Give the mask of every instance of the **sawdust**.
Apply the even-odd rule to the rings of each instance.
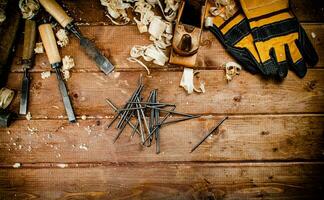
[[[58,40],[57,43],[60,47],[64,47],[69,43],[69,39],[67,35],[67,33],[64,29],[60,29],[56,32],[56,36]]]
[[[44,48],[42,42],[39,42],[35,44],[34,52],[37,54],[45,53],[44,52]]]
[[[28,121],[32,119],[32,116],[30,112],[28,112],[25,117],[26,117],[26,118]]]
[[[66,80],[68,80],[69,79],[71,75],[70,74],[70,69],[72,69],[75,65],[73,58],[70,56],[64,56],[62,60],[63,65],[61,70],[63,74],[63,78]]]
[[[44,79],[49,78],[51,75],[51,71],[46,71],[41,73],[41,78]]]

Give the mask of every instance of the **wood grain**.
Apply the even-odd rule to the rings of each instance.
[[[96,166],[88,168],[70,168],[60,169],[56,168],[28,169],[0,169],[0,197],[4,199],[46,199],[50,200],[59,199],[79,199],[102,200],[110,199],[114,200],[127,199],[138,200],[142,199],[171,200],[195,200],[208,199],[212,200],[221,199],[319,199],[323,191],[323,182],[321,179],[323,175],[323,163],[319,163],[315,164],[309,163],[300,164],[296,163],[264,163],[260,164],[250,163],[245,164],[167,164],[142,164],[126,165]]]
[[[324,160],[324,140],[323,136],[324,128],[324,115],[310,115],[304,116],[292,115],[274,116],[263,115],[259,116],[232,116],[220,127],[219,131],[209,138],[193,153],[189,153],[191,148],[222,118],[209,116],[198,119],[167,126],[161,129],[161,151],[160,155],[155,155],[155,142],[149,149],[140,145],[140,139],[137,135],[130,139],[131,129],[127,128],[117,142],[113,145],[113,140],[118,132],[113,128],[109,129],[105,128],[111,119],[99,119],[79,120],[79,124],[69,124],[67,120],[18,120],[9,129],[0,129],[0,163],[4,165],[17,162],[26,164],[27,163],[58,162],[73,163],[88,162],[92,163],[113,162],[158,162],[207,161],[217,162],[236,161],[295,160]],[[79,146],[86,146],[86,150]]]
[[[170,65],[164,67],[148,64],[153,73],[151,77],[145,77],[145,97],[154,87],[159,89],[160,101],[177,103],[177,111],[202,114],[202,118],[164,127],[161,131],[161,153],[156,156],[154,144],[149,149],[140,145],[139,137],[130,138],[130,131],[128,127],[116,143],[112,143],[117,130],[105,128],[112,118],[113,112],[104,101],[107,97],[119,106],[123,105],[135,89],[137,80],[140,74],[145,74],[143,68],[126,60],[132,46],[150,44],[148,34],[140,35],[134,23],[127,26],[111,26],[99,1],[76,1],[58,0],[79,25],[84,35],[95,41],[97,45],[116,66],[116,72],[108,76],[100,72],[92,60],[86,57],[76,39],[70,34],[71,43],[67,47],[60,49],[61,56],[70,55],[74,58],[76,65],[67,83],[78,119],[78,124],[70,124],[67,120],[54,74],[48,79],[41,79],[40,72],[49,71],[50,67],[45,54],[38,54],[31,76],[31,90],[29,107],[32,115],[32,120],[28,121],[21,117],[7,129],[0,129],[0,199],[89,199],[93,200],[110,199],[124,199],[191,200],[210,199],[321,199],[323,195],[324,137],[324,58],[324,19],[322,2],[318,0],[307,1],[299,0],[291,0],[292,8],[304,27],[319,55],[320,59],[316,67],[308,72],[305,78],[299,79],[291,72],[282,83],[262,79],[258,76],[251,75],[244,71],[231,82],[227,83],[224,78],[224,72],[220,65],[233,60],[210,32],[204,31],[202,38],[202,45],[197,59],[200,79],[206,81],[206,93],[187,95],[179,85],[182,67]],[[18,91],[10,110],[18,111],[21,85],[22,69],[20,62],[22,54],[22,38],[20,36],[7,87]],[[229,119],[222,125],[217,133],[210,137],[193,153],[189,153],[192,146],[225,115],[229,115]],[[13,163],[22,163],[21,169],[13,169]],[[81,120],[81,115],[87,115],[87,120]]]
[[[99,49],[108,57],[115,66],[117,71],[134,70],[143,70],[145,69],[138,64],[127,61],[131,48],[135,45],[146,45],[151,44],[148,34],[139,34],[136,26],[84,26],[80,28],[84,35],[94,40]],[[222,66],[225,62],[234,61],[234,60],[225,50],[212,33],[208,31],[203,31],[201,45],[197,58],[197,69],[222,69],[221,64]],[[82,48],[80,48],[79,41],[72,35],[70,35],[70,44],[66,47],[60,49],[61,56],[69,55],[74,58],[76,66],[72,71],[86,72],[84,71],[98,72],[100,71],[92,60],[87,57]],[[324,61],[322,57],[324,54],[324,46],[322,41],[324,41],[324,25],[312,24],[305,24],[304,27],[315,47],[320,59],[316,67],[324,67]],[[47,70],[49,65],[48,60],[45,54],[37,54],[35,65],[31,71],[37,72]],[[22,45],[18,46],[16,55],[11,68],[12,72],[23,71],[20,62]],[[166,66],[159,66],[147,61],[148,67],[153,70],[181,70],[181,67],[169,64]],[[316,34],[315,38],[310,37],[312,32]],[[123,38],[121,41],[121,33]]]
[[[100,1],[81,1],[61,0],[61,4],[72,18],[79,23],[86,23],[94,25],[97,24],[107,24],[112,25],[109,19],[105,16],[105,12],[106,12],[104,7],[100,5]],[[302,0],[291,0],[290,2],[292,10],[300,21],[315,22],[324,21],[323,9],[323,5],[321,0],[312,0],[308,1]],[[131,19],[133,18],[132,12],[128,12]]]
[[[219,70],[202,70],[199,75],[201,80],[206,81],[206,93],[187,95],[183,88],[179,87],[179,83],[181,76],[181,72],[154,72],[151,77],[144,77],[145,87],[143,95],[147,96],[152,89],[159,88],[160,102],[165,102],[176,103],[178,111],[191,113],[206,114],[242,114],[285,113],[324,113],[324,71],[322,70],[309,70],[308,74],[302,80],[290,72],[288,76],[283,83],[276,83],[272,81],[266,81],[257,76],[253,76],[243,71],[234,81],[228,83],[224,78],[224,72]],[[118,107],[122,106],[131,95],[135,89],[140,72],[119,72],[106,76],[102,73],[73,73],[67,84],[76,114],[80,116],[85,115],[97,117],[111,116],[114,112],[108,107],[105,98],[110,98]],[[32,73],[31,94],[29,104],[29,109],[35,119],[43,118],[57,119],[65,116],[63,105],[57,84],[56,77],[52,75],[49,79],[42,80],[39,73]],[[8,87],[17,91],[21,88],[21,73],[10,73]],[[12,110],[19,111],[19,92],[12,104]]]

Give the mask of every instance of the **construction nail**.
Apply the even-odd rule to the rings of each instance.
[[[190,153],[192,153],[195,149],[199,147],[201,143],[202,144],[216,129],[227,119],[228,119],[228,116],[224,117],[221,121],[218,122],[216,126],[207,133],[204,138],[200,141],[191,149]]]

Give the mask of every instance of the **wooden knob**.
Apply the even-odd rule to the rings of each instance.
[[[35,21],[26,19],[25,21],[24,38],[24,42],[22,58],[24,60],[28,60],[32,58],[35,44],[36,34],[36,23]]]
[[[47,56],[49,60],[50,64],[61,62],[61,58],[59,53],[55,38],[54,33],[50,24],[43,24],[38,27],[40,34]]]
[[[68,16],[61,6],[54,0],[39,0],[41,5],[45,8],[45,10],[53,16],[61,25],[61,26],[65,28],[72,20],[72,18]]]

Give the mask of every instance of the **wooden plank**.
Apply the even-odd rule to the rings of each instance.
[[[264,115],[260,116],[231,116],[220,128],[219,132],[205,141],[195,152],[189,153],[191,149],[221,118],[209,116],[203,118],[168,126],[161,129],[161,151],[160,155],[155,155],[155,141],[150,148],[143,147],[140,143],[140,139],[137,135],[130,139],[131,130],[127,128],[116,143],[112,142],[118,132],[113,128],[106,130],[106,126],[111,119],[99,119],[79,120],[79,124],[70,124],[65,120],[18,120],[9,129],[0,129],[0,163],[3,165],[17,163],[37,163],[52,162],[75,163],[90,162],[94,163],[111,162],[136,162],[205,161],[220,162],[224,161],[279,160],[324,160],[324,142],[323,133],[324,115],[308,116],[292,115],[282,116],[273,116]]]
[[[318,164],[310,163],[292,163],[282,164],[278,163],[258,164],[251,163],[238,165],[224,164],[136,164],[130,165],[116,165],[103,167],[77,168],[71,168],[59,169],[55,168],[27,169],[0,169],[0,198],[5,199],[88,199],[94,200],[119,199],[132,199],[136,200],[143,199],[169,200],[232,199],[319,199],[323,191],[323,184],[322,175],[323,163]]]
[[[313,0],[309,1],[299,0],[291,0],[290,3],[292,10],[300,21],[315,22],[323,22],[324,20],[324,8],[323,4],[321,0]]]
[[[105,15],[105,11],[104,7],[100,5],[100,1],[76,1],[62,0],[62,5],[68,12],[78,23],[101,24],[112,24],[109,19]],[[323,6],[321,0],[313,0],[309,1],[299,0],[291,0],[291,4],[292,10],[300,21],[317,22],[321,21],[322,22],[324,21]],[[133,16],[129,11],[129,15],[132,20]]]
[[[151,77],[144,77],[145,87],[143,96],[147,96],[150,91],[155,88],[159,89],[160,102],[165,102],[176,103],[178,111],[191,113],[216,114],[249,114],[272,113],[324,113],[324,82],[323,78],[324,74],[324,70],[309,70],[308,74],[302,79],[291,73],[288,76],[280,85],[272,81],[264,81],[259,77],[243,72],[233,81],[229,83],[224,79],[224,72],[219,70],[205,70],[200,72],[200,78],[206,82],[206,93],[187,95],[183,88],[179,87],[182,72],[154,72]],[[120,72],[106,76],[102,73],[72,73],[72,76],[67,83],[71,98],[77,115],[85,115],[99,117],[109,116],[114,113],[107,105],[104,98],[109,98],[119,106],[123,105],[131,95],[135,89],[140,73],[138,72]],[[32,73],[32,79],[29,109],[35,119],[42,118],[48,118],[55,119],[65,117],[65,112],[57,84],[56,76],[53,74],[49,79],[42,80],[39,73]],[[20,73],[10,73],[8,87],[20,92],[22,74]],[[19,111],[19,92],[12,104],[12,110]]]
[[[139,34],[136,26],[87,26],[81,27],[82,33],[95,41],[97,45],[102,51],[113,63],[116,67],[116,71],[135,70],[145,70],[138,64],[127,61],[130,50],[134,45],[146,45],[151,44],[148,34]],[[225,62],[234,61],[228,54],[212,33],[208,31],[204,31],[202,37],[202,45],[198,53],[197,62],[198,69],[221,69],[221,67]],[[94,62],[88,58],[80,47],[79,42],[71,35],[70,37],[71,41],[69,45],[61,50],[61,56],[70,55],[75,59],[76,66],[72,71],[85,71],[98,72],[100,71],[96,66]],[[320,60],[316,67],[324,67],[324,61],[322,57],[324,54],[324,44],[320,41],[324,41],[324,24],[305,24],[304,26],[316,49],[320,58]],[[37,54],[35,65],[31,71],[37,72],[49,70],[49,64],[45,54]],[[11,68],[12,72],[23,71],[20,62],[22,47],[22,41],[21,41]],[[169,64],[161,67],[151,63],[147,63],[149,68],[163,70],[181,70],[181,67]],[[316,34],[316,39],[310,36],[312,32]],[[120,39],[120,33],[123,33],[123,40]]]

